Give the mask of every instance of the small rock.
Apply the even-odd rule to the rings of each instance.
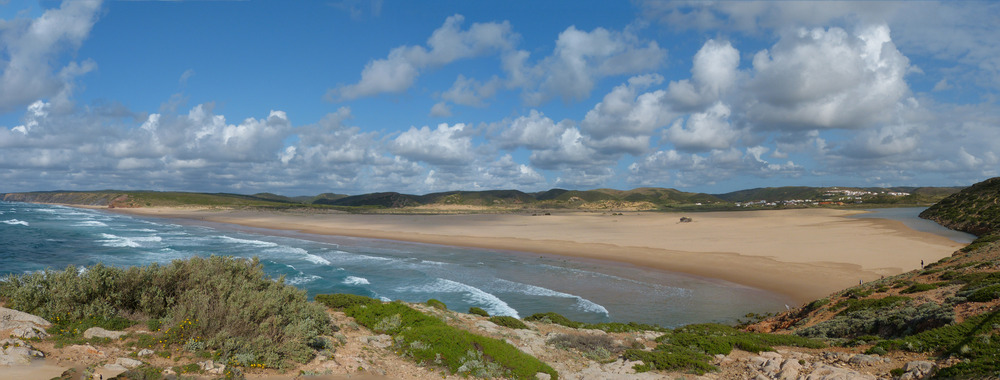
[[[149,349],[141,349],[137,354],[138,357],[144,357],[154,355],[155,352],[153,350]]]
[[[124,372],[128,369],[123,366],[115,363],[108,363],[110,364],[106,364],[102,367],[104,368],[111,371],[120,371]]]
[[[770,359],[761,367],[761,371],[769,375],[773,375],[777,373],[780,369],[781,363],[778,359]]]
[[[552,376],[546,373],[539,372],[535,374],[535,376],[536,380],[550,380]]]
[[[117,359],[115,363],[116,364],[120,365],[125,368],[129,369],[133,369],[143,365],[144,363],[141,361],[129,358],[122,357]]]
[[[379,335],[369,336],[360,337],[361,342],[370,344],[372,346],[383,349],[390,347],[393,343],[393,340],[391,336],[384,334]]]
[[[799,364],[798,360],[792,359],[787,359],[782,362],[781,367],[782,370],[793,369],[797,370],[801,368],[802,366],[803,365]]]
[[[799,377],[799,373],[798,369],[789,367],[780,371],[777,375],[777,378],[781,380],[794,380]]]
[[[878,358],[870,355],[859,354],[850,358],[848,361],[850,364],[859,365],[864,365],[869,366],[877,364],[882,361]]]
[[[782,355],[776,352],[763,352],[758,355],[760,356],[769,359],[783,359]]]
[[[44,330],[34,326],[23,326],[13,329],[10,334],[18,338],[29,339],[43,339],[49,336]]]
[[[83,335],[85,339],[97,338],[101,338],[118,339],[122,336],[126,335],[128,332],[120,331],[112,331],[108,330],[98,327],[91,327],[85,331]]]

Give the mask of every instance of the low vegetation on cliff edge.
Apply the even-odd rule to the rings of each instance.
[[[804,306],[750,326],[752,331],[788,332],[807,337],[821,338],[839,345],[861,348],[872,354],[884,354],[899,351],[930,353],[936,356],[940,363],[952,363],[937,370],[935,376],[946,378],[982,378],[1000,375],[1000,178],[994,178],[977,184],[950,196],[930,208],[920,215],[949,227],[975,233],[979,238],[954,254],[921,269],[850,288]]]

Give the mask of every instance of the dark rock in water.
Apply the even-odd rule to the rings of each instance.
[[[688,217],[681,217],[679,221],[679,223],[689,223],[693,221],[693,219]]]

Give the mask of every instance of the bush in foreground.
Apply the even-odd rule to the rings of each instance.
[[[161,339],[155,340],[158,345],[181,345],[192,341],[227,358],[239,357],[241,363],[270,367],[284,367],[286,359],[302,363],[312,358],[314,351],[306,344],[315,337],[331,332],[332,327],[329,318],[321,306],[308,302],[305,292],[267,277],[259,260],[213,256],[175,261],[167,265],[152,264],[144,267],[116,268],[98,264],[81,271],[71,266],[62,271],[52,271],[10,276],[0,283],[0,298],[10,307],[56,321],[57,326],[68,326],[85,321],[119,321],[124,318],[133,321],[158,320],[161,324]]]

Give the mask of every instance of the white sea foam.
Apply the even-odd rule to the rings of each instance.
[[[307,253],[305,256],[305,259],[316,264],[323,265],[331,265],[331,262],[328,260],[316,255]]]
[[[105,233],[100,234],[104,239],[100,240],[104,246],[113,247],[122,247],[137,248],[142,246],[142,243],[161,242],[162,238],[158,236],[134,237],[124,237]]]
[[[29,223],[25,221],[17,220],[19,219],[12,219],[8,220],[0,221],[0,223],[2,223],[10,225],[16,225],[29,226]]]
[[[384,296],[380,296],[382,297],[379,297],[382,302],[390,302],[393,301],[389,298]]]
[[[439,278],[432,283],[423,285],[409,286],[398,288],[397,291],[406,292],[414,292],[438,294],[441,293],[462,293],[463,300],[470,303],[480,305],[492,315],[506,315],[519,318],[518,312],[502,300],[494,295],[473,286],[450,280]]]
[[[298,275],[286,280],[286,283],[292,285],[299,285],[315,281],[322,278],[322,277],[315,275],[309,275],[301,274],[303,275]]]
[[[86,227],[108,227],[108,225],[102,222],[94,220],[86,220],[88,221],[83,221],[76,224],[75,225],[75,226]]]
[[[243,239],[226,236],[220,236],[221,239],[232,243],[244,244],[251,245],[259,247],[275,247],[279,245],[276,243],[264,241]]]
[[[552,297],[576,299],[575,307],[579,310],[587,312],[602,314],[606,316],[609,315],[608,310],[603,306],[587,299],[576,295],[565,293],[550,289],[533,285],[515,282],[502,279],[497,279],[500,287],[510,291],[538,297]]]
[[[370,283],[368,279],[361,277],[351,276],[349,276],[344,279],[342,283],[348,285],[369,285]]]

